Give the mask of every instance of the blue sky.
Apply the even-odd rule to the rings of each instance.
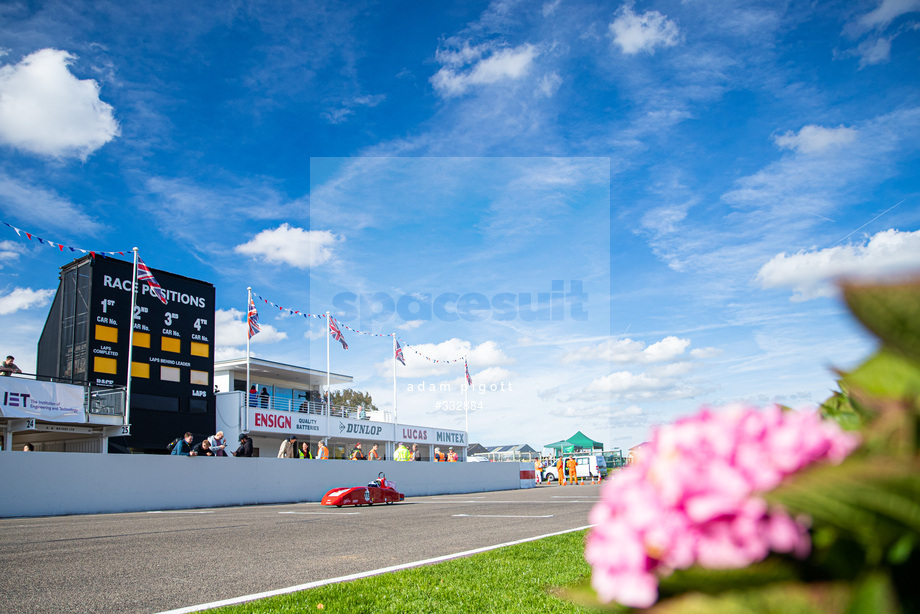
[[[217,288],[217,358],[244,356],[246,288],[289,309],[321,313],[329,308],[348,327],[399,338],[412,347],[396,381],[400,422],[463,428],[461,363],[444,363],[467,355],[473,382],[470,439],[488,444],[527,443],[536,447],[581,431],[612,446],[629,447],[647,439],[650,428],[711,404],[780,402],[798,407],[821,402],[834,386],[833,368],[851,366],[873,348],[840,304],[832,281],[842,276],[883,277],[916,271],[920,262],[920,0],[845,2],[667,2],[589,3],[557,0],[546,2],[238,2],[196,6],[166,1],[126,7],[119,3],[3,2],[0,21],[0,220],[54,242],[95,251],[139,249],[149,266],[212,282]],[[30,372],[60,267],[71,258],[3,227],[0,243],[0,315],[4,349]],[[267,359],[325,369],[323,324],[264,307],[252,353]],[[333,348],[332,370],[347,373],[387,411],[394,409],[389,339],[346,331],[349,351]],[[544,311],[525,310],[547,293]]]

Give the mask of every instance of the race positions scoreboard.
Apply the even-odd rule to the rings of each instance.
[[[212,388],[214,333],[214,307],[215,291],[212,284],[154,269],[153,274],[165,292],[167,300],[165,305],[153,295],[145,282],[139,282],[134,313],[130,314],[133,263],[121,260],[96,258],[92,265],[89,317],[88,380],[98,386],[122,386],[127,382],[130,320],[134,327],[131,371],[132,391],[152,398],[141,397],[142,405],[154,405],[150,409],[199,412],[207,411],[206,407]]]

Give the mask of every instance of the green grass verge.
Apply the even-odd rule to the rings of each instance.
[[[208,611],[223,614],[298,612],[316,611],[354,614],[419,613],[518,612],[585,613],[592,611],[559,599],[551,594],[551,588],[570,585],[589,576],[591,570],[583,558],[585,531],[579,531],[504,548],[450,561],[317,588],[310,590]]]

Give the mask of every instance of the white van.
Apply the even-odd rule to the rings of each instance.
[[[602,454],[591,454],[587,455],[573,455],[577,462],[576,475],[578,479],[602,478],[607,476],[607,464]],[[557,480],[557,465],[554,463],[545,465],[543,472],[543,480],[549,482]],[[569,459],[566,455],[565,459]]]

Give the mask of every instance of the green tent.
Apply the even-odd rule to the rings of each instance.
[[[568,441],[564,440],[557,442],[553,443],[544,445],[544,449],[545,448],[556,450],[560,454],[566,454],[574,452],[575,445]]]
[[[577,431],[573,436],[569,437],[566,441],[574,446],[575,450],[588,451],[598,450],[603,451],[604,447],[602,442],[596,441],[586,436],[581,431]]]

